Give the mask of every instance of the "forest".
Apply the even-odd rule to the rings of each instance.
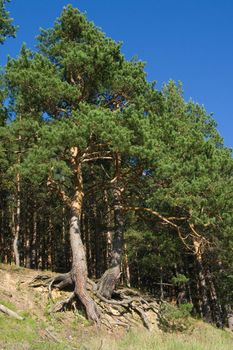
[[[68,4],[51,28],[38,30],[37,49],[33,51],[24,44],[16,58],[10,58],[0,74],[0,262],[38,270],[50,270],[60,273],[50,283],[50,287],[65,288],[73,286],[72,298],[77,298],[84,308],[87,319],[98,323],[100,316],[98,308],[87,287],[90,279],[94,281],[97,295],[105,302],[113,300],[118,286],[124,286],[149,294],[155,298],[186,306],[194,316],[221,327],[225,326],[233,312],[233,167],[232,150],[225,146],[214,119],[201,105],[191,100],[185,101],[181,82],[168,81],[161,89],[157,89],[155,82],[148,82],[144,63],[135,57],[127,61],[121,50],[121,45],[108,37],[77,9]],[[0,44],[18,33],[6,8],[8,0],[0,0]]]

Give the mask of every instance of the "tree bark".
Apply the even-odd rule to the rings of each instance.
[[[201,310],[203,318],[208,322],[211,323],[213,322],[211,307],[208,295],[208,287],[206,279],[206,275],[203,266],[202,258],[201,245],[201,241],[195,239],[194,242],[195,251],[196,255],[196,261],[198,273],[198,279],[201,296]]]
[[[16,177],[16,211],[15,215],[13,209],[13,226],[14,234],[13,247],[15,262],[16,266],[20,266],[20,256],[18,248],[19,240],[20,225],[21,205],[21,181],[19,172],[17,172]],[[20,134],[18,136],[18,148],[17,161],[17,165],[20,165],[21,161],[21,146],[22,138]],[[19,116],[19,120],[21,121],[21,116]]]
[[[107,229],[105,237],[105,246],[106,244],[105,253],[105,269],[107,269],[110,267],[112,246],[113,234],[114,219],[113,215],[113,211],[110,206],[109,202],[108,193],[106,189],[104,192],[104,200],[106,207],[107,212],[106,217],[106,225]]]
[[[209,284],[211,300],[212,302],[212,309],[215,323],[218,327],[222,328],[224,323],[223,318],[223,314],[221,306],[218,301],[218,297],[214,281],[210,270],[208,267],[207,272],[207,279]]]
[[[80,225],[80,219],[75,211],[73,210],[70,223],[70,239],[72,251],[72,255],[73,259],[72,268],[71,272],[72,278],[75,284],[75,291],[74,289],[75,294],[79,299],[84,306],[86,311],[87,317],[90,320],[97,322],[99,318],[99,315],[95,303],[88,294],[86,289],[87,283],[87,267],[85,251],[81,238]]]
[[[81,214],[83,199],[83,181],[82,177],[81,164],[77,165],[75,176],[76,176],[75,182],[75,194],[72,201],[71,206],[70,234],[70,241],[72,253],[72,268],[71,273],[72,279],[75,285],[74,293],[85,307],[86,314],[88,319],[93,321],[98,322],[99,318],[99,315],[96,304],[88,294],[86,287],[87,287],[87,264],[85,251],[81,236],[80,224]]]
[[[164,295],[163,280],[163,267],[158,268],[160,269],[160,299],[163,300],[164,300]]]
[[[122,266],[124,281],[127,287],[131,287],[131,280],[129,264],[128,255],[128,248],[126,243],[124,243],[124,257]]]
[[[13,212],[13,218],[12,216],[13,222],[12,221],[13,226],[14,236],[13,245],[13,249],[14,253],[15,261],[16,266],[20,266],[20,258],[18,246],[19,242],[20,222],[21,203],[20,198],[21,187],[20,186],[20,177],[19,173],[17,173],[16,180],[17,191],[16,204],[16,213],[15,213],[13,208]]]
[[[33,228],[31,238],[30,248],[31,246],[30,255],[30,267],[35,269],[37,266],[37,259],[38,261],[37,252],[37,216],[36,205],[33,209],[32,220],[33,218]]]
[[[114,245],[112,250],[110,267],[104,274],[98,283],[97,288],[99,294],[108,299],[110,299],[115,288],[120,278],[121,272],[121,263],[124,246],[123,225],[123,218],[121,198],[121,191],[119,187],[115,187],[113,191],[114,201],[114,216],[115,228],[113,240],[112,244]]]

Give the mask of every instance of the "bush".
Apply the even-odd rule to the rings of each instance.
[[[167,332],[180,331],[180,332],[189,330],[191,325],[190,318],[190,314],[192,310],[193,306],[192,304],[188,303],[182,304],[178,307],[174,305],[165,302],[161,304],[159,315],[160,327],[162,330]]]

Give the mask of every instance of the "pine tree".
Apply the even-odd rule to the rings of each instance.
[[[132,99],[136,93],[142,91],[142,87],[148,88],[143,70],[140,62],[126,62],[120,53],[118,44],[107,38],[77,10],[68,5],[52,29],[42,32],[39,38],[39,53],[34,54],[23,47],[20,56],[15,60],[10,60],[7,65],[6,76],[12,94],[16,112],[24,118],[33,115],[41,126],[36,137],[35,145],[31,150],[21,166],[23,176],[37,182],[47,181],[47,185],[59,193],[63,201],[71,210],[70,238],[73,261],[71,275],[75,285],[75,293],[84,305],[89,319],[98,320],[98,314],[94,303],[86,292],[87,270],[85,251],[81,236],[80,222],[82,211],[85,186],[83,173],[89,163],[103,161],[114,161],[115,165],[112,172],[115,176],[115,180],[108,181],[108,186],[115,187],[114,197],[119,196],[119,184],[116,180],[119,176],[119,153],[129,149],[134,135],[133,123],[145,119],[141,113],[137,113],[133,106],[125,113],[123,112],[126,96]],[[117,271],[114,275],[115,280],[108,293],[110,297],[120,274],[120,269],[122,245],[122,234],[119,227],[122,223],[120,217],[119,199],[115,199],[116,203],[115,216],[116,234],[117,238],[113,241],[118,245],[112,265]]]

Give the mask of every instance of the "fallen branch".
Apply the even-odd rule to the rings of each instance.
[[[24,320],[24,318],[19,315],[15,312],[5,306],[1,304],[0,305],[0,311],[6,314],[11,317],[15,318],[19,320]]]

